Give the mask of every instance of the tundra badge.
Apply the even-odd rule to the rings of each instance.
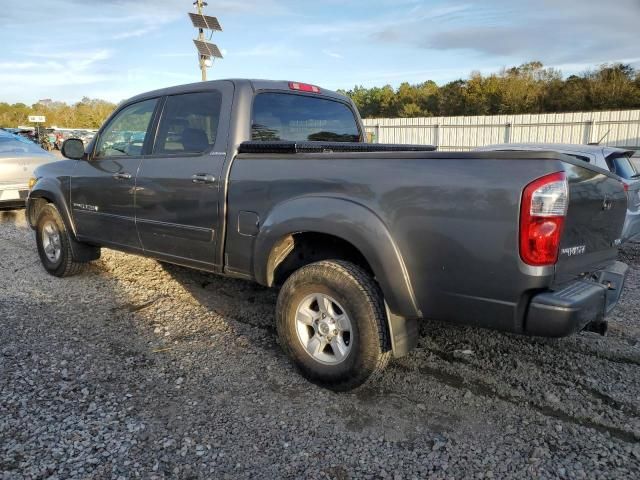
[[[564,248],[561,250],[561,254],[569,256],[581,255],[585,253],[586,249],[586,245],[579,245],[581,246],[568,247]]]

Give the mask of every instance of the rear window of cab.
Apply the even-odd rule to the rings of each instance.
[[[313,141],[356,142],[360,141],[360,133],[355,115],[351,108],[346,104],[341,102],[319,97],[286,93],[266,92],[257,94],[254,100],[251,125],[251,135],[253,141]]]

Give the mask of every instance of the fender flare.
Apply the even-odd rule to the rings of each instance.
[[[258,282],[268,286],[273,284],[273,266],[272,252],[281,240],[292,234],[303,232],[323,233],[337,237],[350,243],[362,254],[369,264],[382,290],[385,301],[392,312],[403,317],[414,318],[421,316],[407,270],[401,254],[384,222],[370,209],[363,205],[348,199],[323,196],[306,196],[292,199],[275,206],[262,224],[254,245],[254,277]]]
[[[63,186],[61,185],[60,181],[49,178],[41,178],[36,183],[29,194],[26,205],[27,219],[30,225],[34,228],[36,219],[32,219],[29,215],[31,211],[30,203],[33,199],[40,198],[54,204],[58,210],[68,231],[72,233],[75,240],[76,234],[75,224],[72,217],[69,205],[65,198]]]
[[[65,199],[62,187],[59,182],[48,178],[43,178],[38,180],[31,191],[27,200],[26,209],[27,220],[30,226],[35,229],[35,223],[37,219],[31,217],[32,210],[31,206],[31,202],[36,199],[45,199],[49,203],[53,204],[60,215],[69,235],[70,244],[73,257],[76,261],[83,262],[88,262],[100,258],[100,249],[99,247],[82,243],[77,240],[75,225],[69,207],[68,203]]]

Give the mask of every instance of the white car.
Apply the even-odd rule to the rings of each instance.
[[[29,191],[29,180],[37,166],[57,160],[57,158],[29,140],[9,132],[0,129],[0,210],[14,209],[24,207]]]
[[[552,151],[562,153],[597,166],[618,175],[625,187],[628,203],[627,214],[621,237],[622,242],[631,240],[640,241],[640,166],[632,156],[637,153],[633,150],[597,145],[539,143],[514,143],[512,144],[499,144],[476,148],[475,151]]]

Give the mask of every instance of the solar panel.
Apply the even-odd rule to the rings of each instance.
[[[221,25],[216,17],[194,13],[189,13],[192,22],[194,27],[212,30],[217,31],[222,31]]]
[[[196,47],[200,55],[211,57],[219,58],[223,58],[222,54],[216,45],[211,43],[198,40],[193,40]]]

